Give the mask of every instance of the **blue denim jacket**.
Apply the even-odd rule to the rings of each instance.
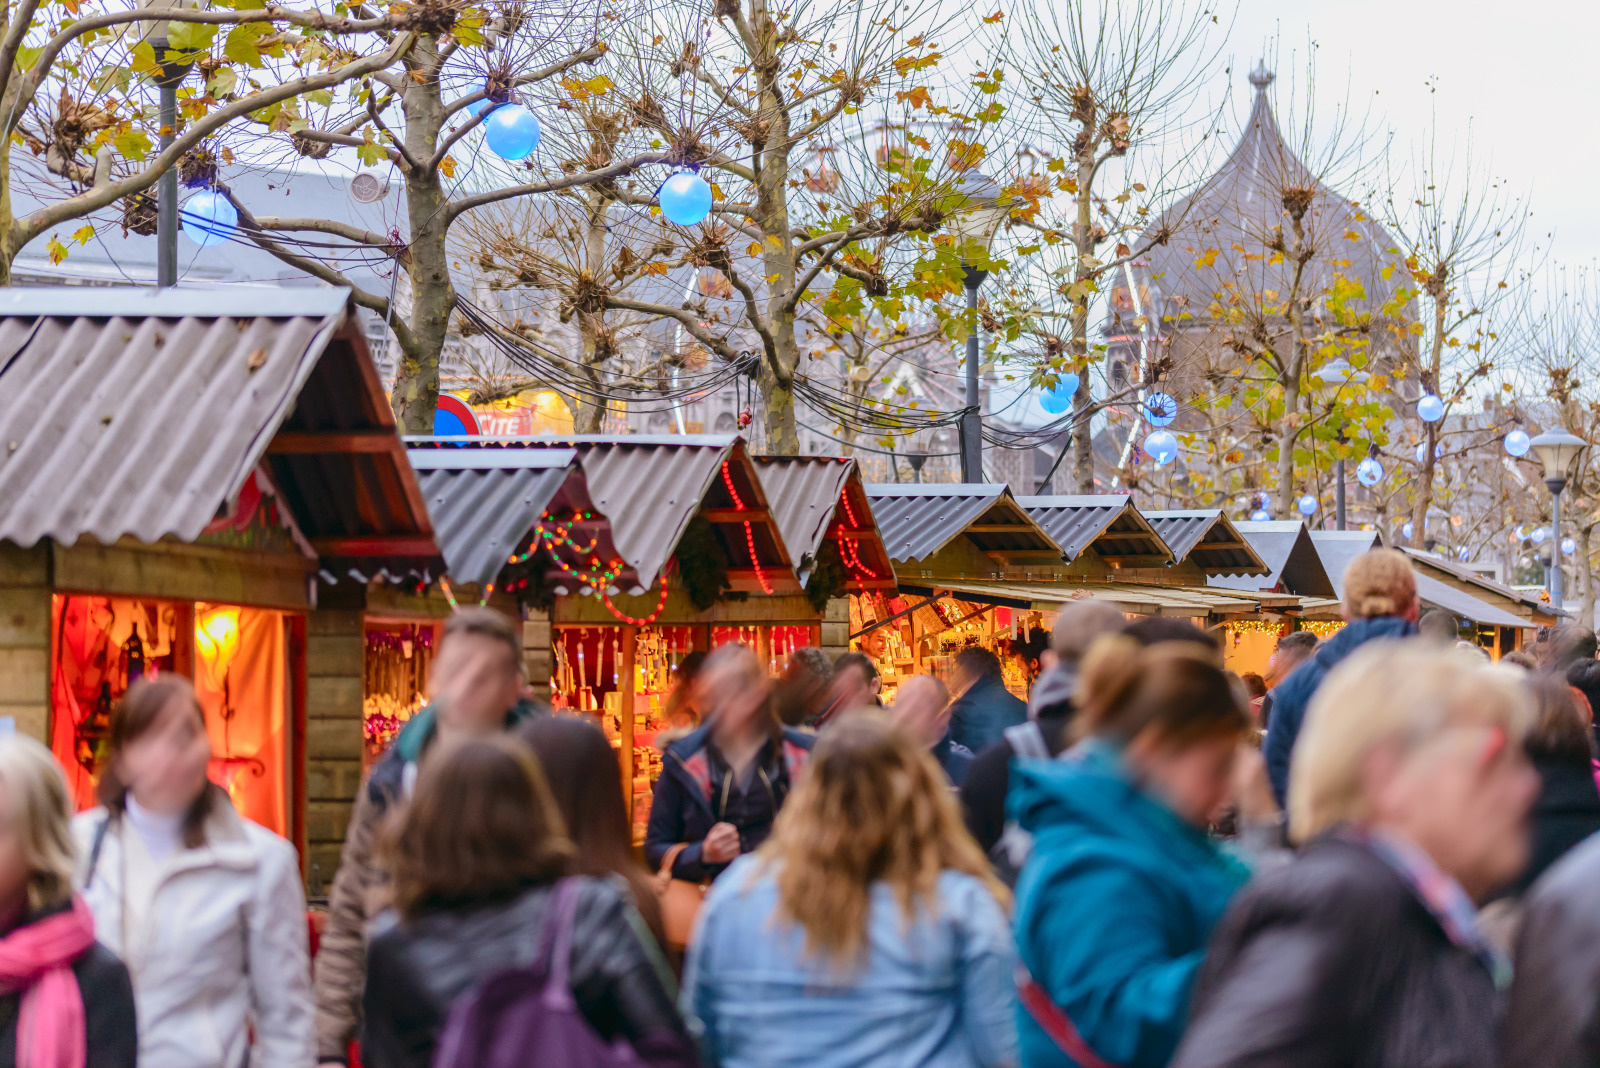
[[[710,889],[685,972],[682,1001],[691,1030],[699,1034],[705,1064],[719,1068],[922,1068],[1011,1066],[1017,1064],[1013,941],[1003,909],[979,879],[949,870],[939,879],[937,909],[924,911],[908,925],[893,891],[886,884],[874,887],[863,966],[846,971],[803,953],[804,934],[796,925],[774,919],[778,893],[773,873],[758,857],[741,857]]]

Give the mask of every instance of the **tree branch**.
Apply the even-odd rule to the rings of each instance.
[[[345,223],[322,219],[279,217],[263,217],[256,220],[260,229],[271,231],[310,231],[326,233],[360,243],[383,249],[395,248],[394,244],[389,238]]]
[[[468,211],[489,204],[521,196],[553,192],[578,186],[591,184],[625,176],[642,166],[653,163],[665,162],[670,158],[667,152],[650,152],[594,170],[581,172],[551,180],[501,188],[455,201],[447,209],[447,221],[452,221]]]

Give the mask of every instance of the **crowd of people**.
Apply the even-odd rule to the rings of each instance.
[[[590,720],[559,717],[527,697],[518,629],[489,609],[459,611],[444,628],[427,708],[410,720],[361,785],[316,953],[293,846],[240,816],[205,772],[212,753],[194,688],[171,674],[136,683],[113,717],[96,808],[73,817],[61,772],[44,746],[19,736],[0,739],[0,1063],[43,1068],[300,1068],[359,1060],[370,1068],[509,1068],[514,1065],[947,1066],[1254,1068],[1327,1065],[1600,1066],[1600,836],[1594,708],[1600,689],[1594,634],[1568,625],[1496,664],[1421,610],[1409,561],[1377,549],[1355,560],[1344,578],[1346,627],[1322,644],[1303,631],[1285,635],[1263,676],[1246,680],[1226,670],[1216,636],[1181,619],[1129,618],[1099,600],[1065,606],[1027,702],[1007,691],[992,652],[963,649],[948,676],[904,679],[887,709],[871,659],[799,649],[776,681],[751,649],[731,644],[683,665],[642,851],[635,849],[613,746]]]

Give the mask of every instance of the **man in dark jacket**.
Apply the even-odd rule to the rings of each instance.
[[[973,760],[972,752],[953,740],[949,731],[950,708],[948,690],[942,682],[930,675],[917,675],[900,683],[891,712],[893,721],[927,747],[946,774],[952,785],[959,788],[965,780]]]
[[[1600,883],[1600,837],[1592,837],[1554,865],[1530,893],[1516,943],[1510,999],[1502,1031],[1501,1066],[1558,1066],[1562,1068],[1600,1068],[1600,932],[1600,911],[1595,908],[1594,887]]]
[[[953,659],[952,682],[959,695],[951,706],[951,733],[953,740],[976,754],[999,740],[1006,728],[1023,723],[1027,718],[1027,704],[1009,692],[1004,683],[999,660],[993,652],[976,646],[961,649]]]
[[[524,681],[521,637],[510,619],[485,607],[458,612],[446,624],[431,676],[432,701],[408,721],[393,744],[374,765],[358,791],[330,898],[327,920],[313,972],[319,1064],[346,1064],[348,1045],[355,1038],[366,975],[365,930],[375,891],[386,881],[373,853],[377,833],[392,805],[410,795],[420,759],[437,739],[506,730],[548,712],[521,697]]]
[[[1311,699],[1327,674],[1358,648],[1372,641],[1400,639],[1416,635],[1420,608],[1411,562],[1396,549],[1374,549],[1354,559],[1345,572],[1343,613],[1348,625],[1319,646],[1314,656],[1294,671],[1284,683],[1271,692],[1273,699],[1263,753],[1272,787],[1280,807],[1286,804],[1291,754]]]

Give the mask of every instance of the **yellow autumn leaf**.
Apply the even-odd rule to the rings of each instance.
[[[73,232],[72,237],[82,246],[95,236],[95,227],[91,224],[86,224]]]
[[[439,168],[442,174],[447,178],[452,177],[455,167],[455,162],[452,156],[447,155],[440,163]]]

